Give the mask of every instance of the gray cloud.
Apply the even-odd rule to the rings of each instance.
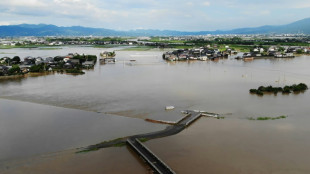
[[[259,1],[237,0],[138,0],[39,0],[12,0],[8,1],[0,1],[0,12],[10,19],[3,17],[0,20],[0,24],[15,24],[21,21],[25,21],[31,23],[44,23],[65,26],[79,25],[93,27],[101,27],[126,30],[140,28],[165,29],[188,30],[204,30],[229,29],[239,27],[258,26],[267,24],[271,25],[275,25],[287,23],[307,17],[310,17],[308,13],[310,6],[308,0],[297,0],[293,1],[287,0],[261,0]],[[288,9],[293,15],[283,17]]]

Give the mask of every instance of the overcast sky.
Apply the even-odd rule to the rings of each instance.
[[[187,31],[191,31],[224,30],[243,27],[253,27],[265,25],[279,25],[310,17],[310,0],[0,0],[0,25],[23,24],[21,23],[36,24],[52,24],[60,26],[79,26],[104,28],[120,30],[141,29],[163,29]]]

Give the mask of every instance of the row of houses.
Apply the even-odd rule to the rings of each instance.
[[[271,46],[270,48],[269,46],[268,53],[274,53],[278,52],[287,53],[306,53],[306,54],[310,53],[310,47],[300,46]]]
[[[228,57],[228,55],[232,53],[237,53],[230,49],[226,49],[226,51],[220,51],[219,49],[215,49],[204,47],[200,47],[202,48],[192,49],[180,49],[172,51],[169,51],[163,54],[163,59],[166,60],[173,61],[192,60],[200,60],[215,59],[221,57]]]
[[[293,58],[294,56],[294,54],[309,54],[310,52],[310,47],[294,46],[271,46],[267,49],[265,49],[261,47],[257,47],[255,48],[250,52],[244,53],[242,58],[255,57],[266,57],[285,58]]]

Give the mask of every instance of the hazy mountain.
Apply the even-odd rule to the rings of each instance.
[[[264,26],[253,28],[244,28],[236,29],[228,31],[224,31],[225,33],[238,34],[273,34],[271,33],[280,34],[284,34],[282,33],[291,34],[295,34],[299,33],[310,34],[310,18],[305,18],[307,19],[300,20],[286,25],[274,26]]]
[[[295,34],[299,33],[310,34],[310,18],[305,18],[307,19],[300,20],[290,24],[285,25],[273,26],[264,26],[253,28],[242,28],[230,30],[220,31],[222,30],[210,31],[191,32],[187,32],[168,30],[140,30],[120,31],[108,29],[100,28],[91,28],[78,26],[66,27],[59,27],[54,25],[50,25],[42,24],[36,25],[26,24],[16,25],[0,26],[0,37],[13,36],[87,36],[91,35],[96,36],[171,36],[194,35],[219,34],[282,34],[287,33]]]

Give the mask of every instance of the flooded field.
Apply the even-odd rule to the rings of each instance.
[[[64,55],[68,53],[93,54],[97,55],[104,50],[116,50],[116,57],[118,61],[114,64],[96,65],[94,70],[89,70],[83,75],[76,76],[61,74],[55,74],[11,80],[0,81],[0,154],[0,173],[19,173],[35,171],[41,173],[57,166],[58,170],[52,173],[65,173],[69,167],[73,170],[84,168],[82,161],[88,159],[84,166],[99,167],[94,173],[103,172],[100,161],[111,167],[104,172],[121,173],[130,168],[136,168],[135,173],[146,173],[146,169],[131,153],[126,147],[105,149],[81,155],[72,155],[69,151],[49,156],[35,157],[55,161],[51,163],[42,161],[30,165],[26,157],[77,148],[115,138],[162,129],[166,126],[145,122],[145,118],[168,120],[176,120],[182,117],[181,110],[188,109],[197,109],[221,114],[225,119],[202,118],[178,135],[149,141],[145,144],[178,173],[309,173],[310,152],[306,149],[310,144],[309,109],[310,93],[282,95],[283,94],[258,96],[249,94],[249,89],[267,85],[282,86],[301,82],[310,86],[310,56],[300,56],[293,59],[259,59],[247,62],[231,58],[214,61],[166,62],[161,59],[163,50],[145,51],[122,51],[117,48],[104,49],[88,47],[64,47],[57,50],[21,49],[3,50],[4,53],[13,52],[22,58],[30,55],[42,57]],[[250,117],[275,117],[286,114],[286,119],[260,121],[247,119]],[[122,164],[114,161],[122,156],[123,162],[129,161],[123,169]],[[166,105],[172,105],[176,108],[171,111],[165,111]],[[13,56],[13,54],[0,54],[0,57]],[[61,160],[62,156],[66,156],[68,160]],[[74,166],[74,160],[78,165]]]

